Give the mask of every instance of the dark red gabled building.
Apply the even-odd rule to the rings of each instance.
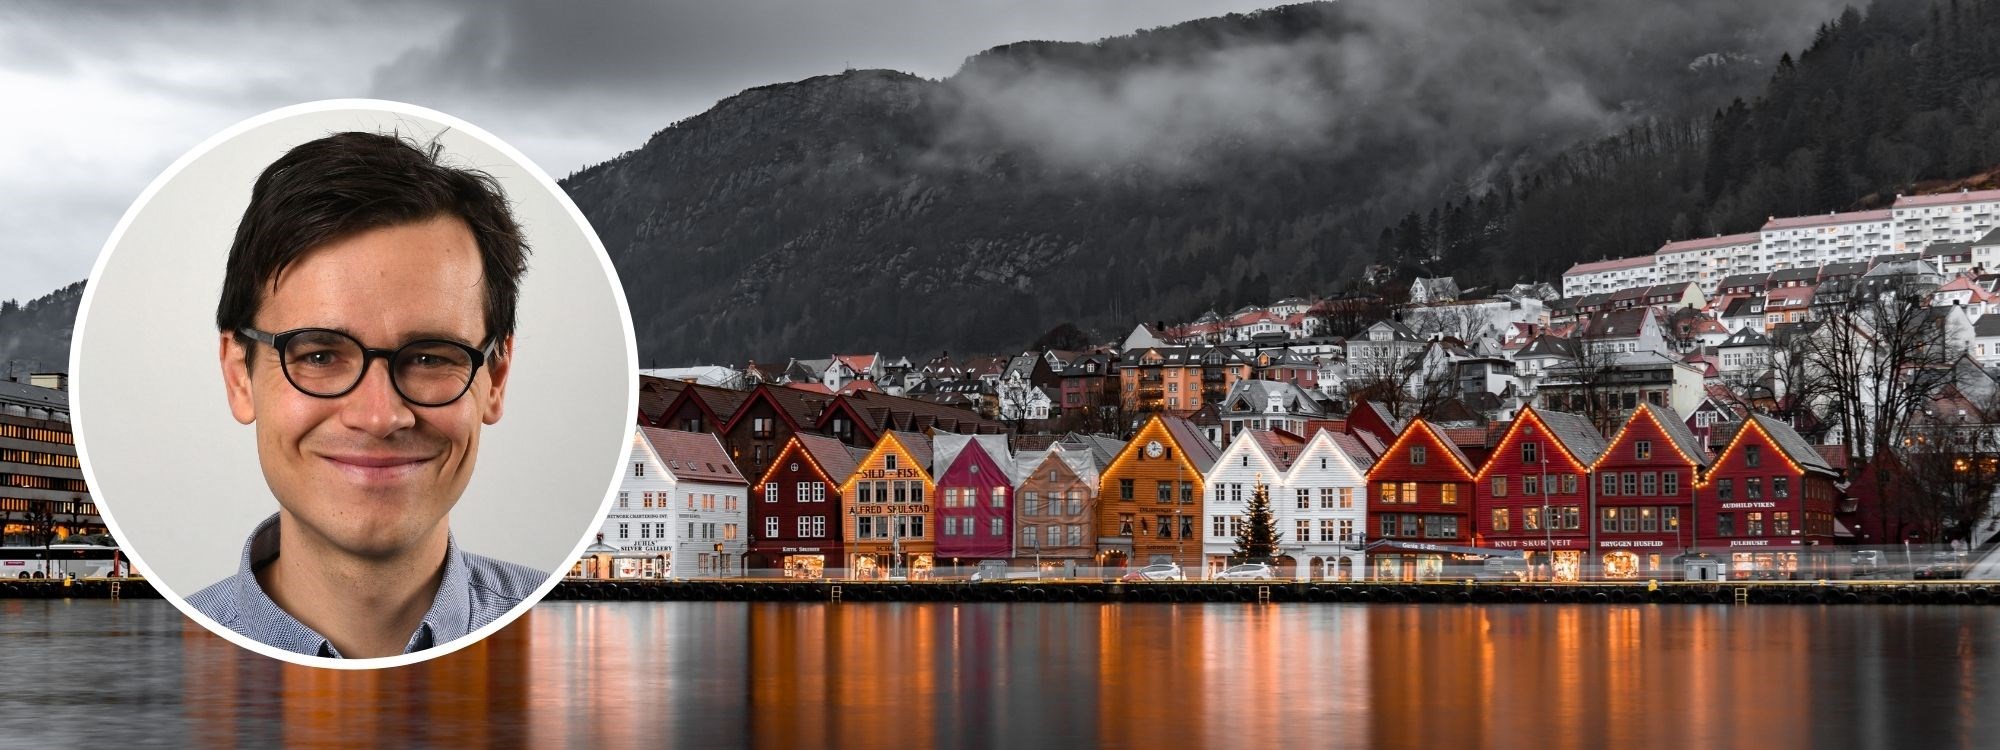
[[[922,400],[895,396],[873,391],[857,391],[842,394],[830,401],[809,429],[856,447],[871,448],[889,431],[929,434],[941,433],[1006,435],[1009,431],[1004,423],[986,419],[969,410]]]
[[[759,477],[768,469],[779,450],[794,434],[809,433],[833,397],[766,383],[754,389],[722,426],[720,436],[725,448],[743,476]]]
[[[1836,473],[1810,445],[1783,421],[1761,414],[1752,414],[1717,456],[1699,491],[1697,517],[1701,547],[1722,552],[1730,578],[1816,578],[1831,575],[1833,553]]]
[[[653,417],[655,426],[679,431],[720,434],[724,426],[750,396],[752,392],[687,383]]]
[[[844,565],[841,487],[854,472],[858,458],[848,447],[833,439],[816,435],[793,435],[781,449],[764,474],[755,479],[749,494],[749,568],[782,569],[786,577],[820,578],[829,564],[837,568]]]
[[[1438,548],[1438,544],[1461,548],[1470,547],[1475,529],[1471,516],[1475,503],[1473,483],[1477,470],[1457,447],[1421,418],[1413,420],[1368,471],[1368,517],[1366,534],[1370,550],[1365,561],[1373,580],[1432,580],[1446,577],[1449,559],[1455,568],[1479,562],[1455,560],[1459,553]]]
[[[1479,546],[1528,551],[1529,570],[1537,580],[1577,581],[1584,573],[1584,562],[1591,542],[1587,522],[1590,467],[1602,455],[1606,443],[1586,416],[1527,408],[1521,410],[1475,477]]]
[[[1699,480],[1712,461],[1700,438],[1690,429],[1684,417],[1667,407],[1642,402],[1612,437],[1609,446],[1593,468],[1598,478],[1597,517],[1586,521],[1597,525],[1596,566],[1606,579],[1679,578],[1684,572],[1675,559],[1698,547],[1694,523]]]

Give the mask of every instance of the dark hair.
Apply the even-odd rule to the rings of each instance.
[[[347,132],[330,135],[295,147],[265,169],[258,178],[231,246],[217,314],[218,330],[233,333],[251,325],[267,285],[292,264],[316,248],[367,230],[423,221],[446,215],[459,217],[469,226],[480,251],[484,284],[486,341],[497,341],[513,333],[520,275],[525,271],[528,249],[496,179],[483,172],[446,166],[438,162],[442,147],[435,141],[422,145],[396,135]]]

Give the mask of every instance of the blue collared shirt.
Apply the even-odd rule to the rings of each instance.
[[[454,640],[492,622],[532,594],[550,575],[512,563],[463,552],[449,537],[443,576],[432,604],[402,652],[408,654]],[[279,515],[275,513],[258,525],[246,542],[238,572],[186,598],[190,605],[222,626],[262,643],[295,653],[332,658],[343,658],[330,641],[279,607],[261,587],[253,572],[276,559],[279,553]]]

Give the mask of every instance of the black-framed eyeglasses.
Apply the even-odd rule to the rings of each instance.
[[[378,356],[387,362],[391,385],[403,399],[415,405],[433,407],[448,405],[466,394],[479,368],[495,354],[497,339],[480,348],[449,340],[427,339],[411,341],[395,349],[368,348],[348,333],[324,328],[301,328],[273,334],[246,327],[238,331],[252,340],[270,346],[279,356],[281,369],[289,383],[303,394],[323,398],[338,398],[352,391],[363,380],[369,363]]]

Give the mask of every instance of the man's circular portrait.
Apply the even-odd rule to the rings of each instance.
[[[555,585],[600,524],[627,453],[637,394],[632,325],[608,258],[585,220],[549,176],[499,139],[442,113],[392,102],[343,100],[292,106],[242,122],[197,147],[158,178],[127,212],[88,281],[74,338],[70,387],[79,454],[103,516],[135,568],[195,621],[247,648],[295,663],[347,668],[401,665],[448,653],[506,625]]]

